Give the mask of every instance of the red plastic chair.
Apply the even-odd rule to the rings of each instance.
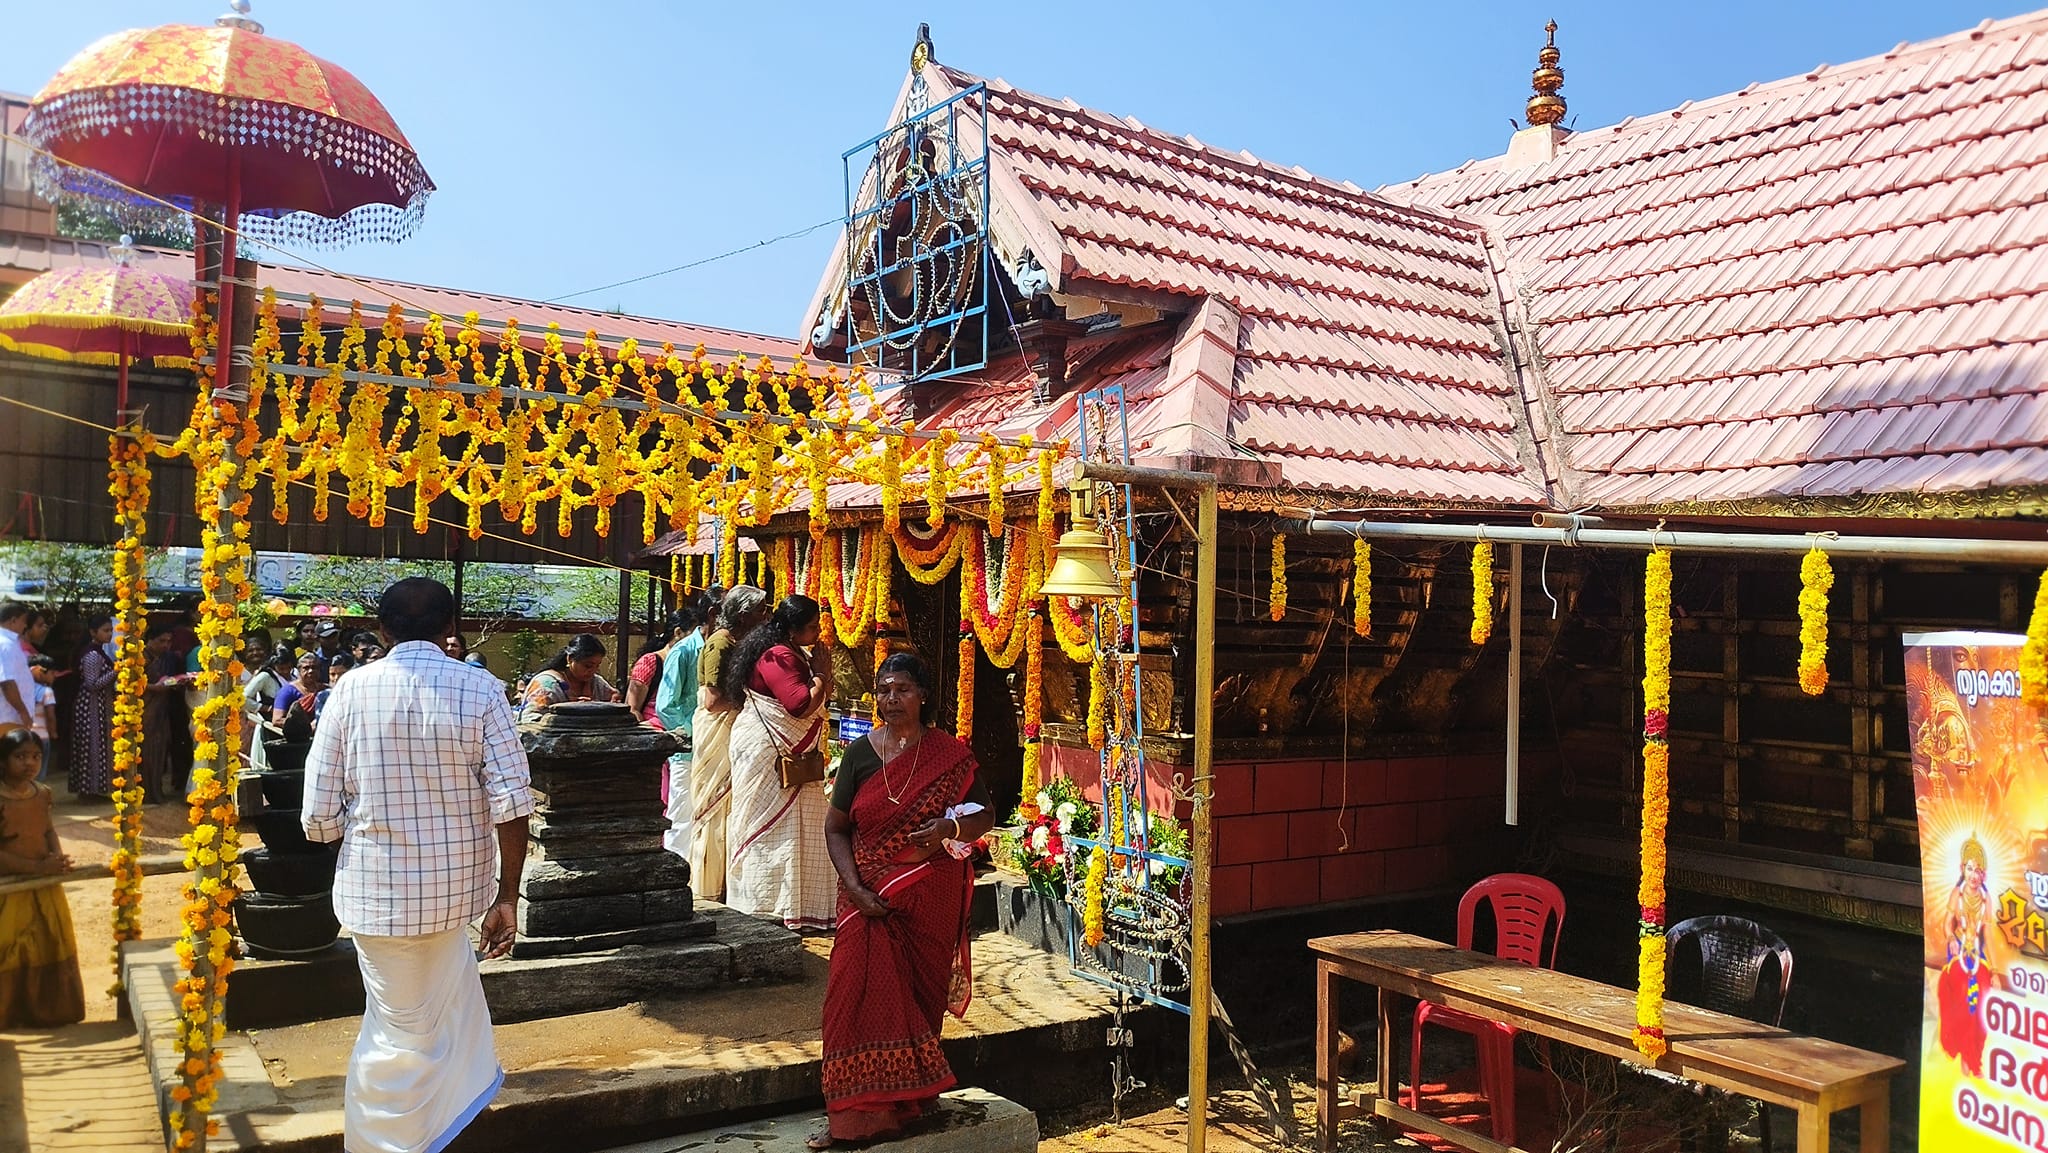
[[[1459,903],[1456,945],[1469,950],[1473,944],[1475,912],[1482,899],[1490,903],[1496,924],[1496,955],[1508,961],[1554,969],[1556,947],[1566,909],[1563,895],[1555,884],[1534,875],[1512,873],[1492,875],[1471,886]],[[1424,1002],[1417,1007],[1413,1022],[1408,1107],[1419,1110],[1424,1026],[1432,1024],[1473,1035],[1477,1044],[1482,1094],[1487,1098],[1493,1139],[1509,1146],[1515,1143],[1514,1067],[1513,1062],[1516,1028],[1462,1011]]]

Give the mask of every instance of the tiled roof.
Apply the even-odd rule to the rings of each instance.
[[[612,347],[627,337],[657,348],[666,341],[686,352],[701,343],[713,359],[772,357],[785,363],[797,357],[797,343],[790,339],[660,319],[646,318],[370,277],[349,276],[293,266],[261,264],[257,281],[282,293],[321,297],[330,321],[353,300],[361,302],[373,325],[393,301],[410,311],[434,313],[455,322],[474,310],[486,326],[516,319],[527,336],[538,342],[551,322],[573,341],[594,329]],[[0,231],[0,271],[30,275],[55,267],[100,264],[110,260],[104,243]],[[138,247],[134,262],[189,277],[193,262],[190,253]],[[296,318],[300,307],[286,298],[279,304],[281,314]]]
[[[2048,485],[2048,13],[2003,22],[1567,138],[1553,161],[1511,172],[1496,158],[1381,192],[1483,221],[1507,253],[1507,278],[1527,303],[1555,416],[1566,503],[1610,507],[1801,507],[1807,500],[1855,501],[1873,494],[2028,489]]]
[[[1438,504],[1546,502],[1541,480],[1528,480],[1518,453],[1521,397],[1503,359],[1500,315],[1484,235],[1477,225],[1161,131],[987,80],[995,244],[1009,259],[1028,246],[1064,295],[1087,297],[1127,289],[1179,298],[1190,311],[1177,331],[1153,336],[1152,364],[1077,364],[1074,375],[1088,389],[1112,379],[1127,389],[1135,452],[1145,456],[1253,459],[1279,465],[1282,486]],[[1006,429],[1072,424],[1072,399],[1043,412],[1030,406],[1027,382],[958,387],[925,422],[974,424],[982,410],[1003,414]],[[933,63],[923,74],[934,102],[983,80]]]

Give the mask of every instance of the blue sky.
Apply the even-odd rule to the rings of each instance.
[[[365,245],[316,258],[343,270],[541,300],[683,264],[842,215],[841,152],[883,128],[919,21],[931,22],[939,60],[967,70],[1370,188],[1501,152],[1523,101],[1546,19],[1557,19],[1571,113],[1582,130],[1874,53],[2029,9],[2009,0],[1677,4],[1607,3],[1127,3],[835,4],[393,0],[257,0],[254,15],[270,29],[357,73],[409,134],[439,187],[420,232],[402,246]],[[634,286],[574,297],[575,304],[793,335],[833,242],[833,228]],[[66,59],[97,37],[129,26],[208,20],[226,5],[216,0],[91,0],[15,5],[0,71],[0,88],[32,94]]]

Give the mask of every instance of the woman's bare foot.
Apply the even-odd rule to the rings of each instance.
[[[810,1136],[806,1142],[806,1148],[816,1150],[822,1150],[832,1148],[835,1143],[829,1131],[821,1131]]]

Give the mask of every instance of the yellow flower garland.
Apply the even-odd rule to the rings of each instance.
[[[114,500],[118,535],[112,560],[118,638],[111,732],[115,825],[111,906],[113,948],[110,960],[116,976],[111,995],[121,997],[120,943],[141,938],[142,873],[139,860],[144,789],[141,770],[142,712],[146,675],[145,641],[148,558],[143,544],[150,493],[149,446],[139,430],[110,437],[110,494]]]
[[[1274,534],[1271,543],[1270,578],[1268,615],[1271,621],[1278,622],[1284,618],[1287,607],[1288,589],[1286,569],[1286,539],[1284,534]]]
[[[1026,664],[1023,716],[1023,754],[1020,809],[1028,821],[1039,816],[1036,800],[1042,777],[1043,671],[1043,640],[1044,618],[1042,611],[1035,605],[1029,609],[1025,631],[1025,654]]]
[[[1640,841],[1639,936],[1636,1049],[1654,1063],[1667,1049],[1663,1028],[1666,952],[1666,834],[1669,816],[1669,724],[1672,617],[1671,602],[1672,570],[1670,552],[1657,548],[1647,560],[1644,590],[1644,695],[1643,788]]]
[[[1109,850],[1107,842],[1099,845],[1091,852],[1084,883],[1083,944],[1092,949],[1104,940],[1106,918],[1105,895]]]
[[[1471,643],[1482,646],[1490,639],[1493,617],[1494,575],[1494,547],[1491,541],[1482,539],[1475,543],[1471,563],[1472,597],[1472,620],[1470,628]]]
[[[1801,566],[1801,590],[1798,597],[1801,650],[1798,663],[1799,688],[1808,695],[1819,695],[1825,691],[1828,679],[1826,667],[1829,593],[1834,582],[1831,564],[1825,552],[1816,546],[1803,558]]]
[[[1372,568],[1370,543],[1361,537],[1354,540],[1353,558],[1354,564],[1353,595],[1353,630],[1360,638],[1371,637]]]
[[[1107,744],[1107,710],[1110,691],[1110,680],[1106,655],[1096,652],[1090,668],[1090,687],[1086,723],[1087,740],[1092,748],[1100,750]]]
[[[2021,654],[2019,665],[2023,700],[2034,705],[2048,705],[2048,572],[2044,572],[2037,587],[2037,594],[2026,632],[2026,641]]]

